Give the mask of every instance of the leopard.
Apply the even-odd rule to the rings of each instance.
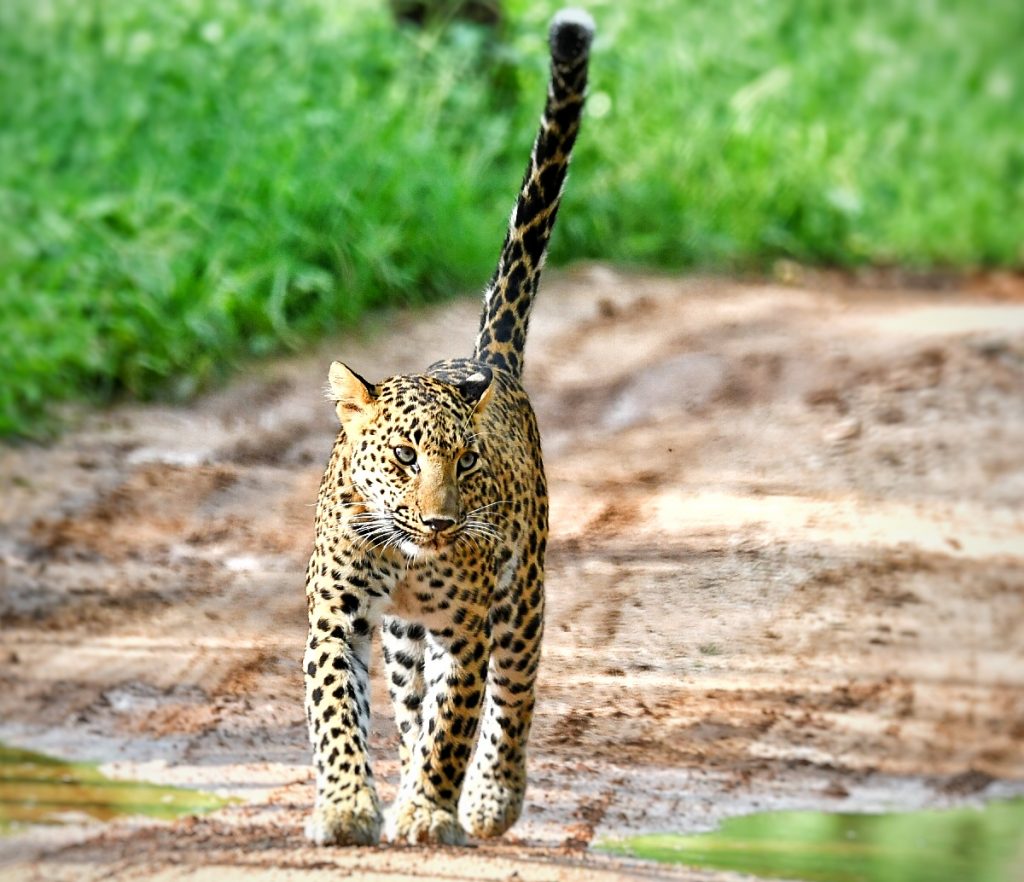
[[[534,715],[545,606],[544,573],[549,503],[537,420],[522,381],[527,328],[582,118],[594,24],[588,13],[570,8],[555,15],[549,27],[550,71],[541,122],[492,277],[486,287],[473,355],[437,361],[424,371],[372,382],[341,361],[330,364],[327,393],[340,426],[317,496],[313,549],[306,573],[308,637],[303,656],[306,716],[315,772],[315,798],[305,835],[318,845],[374,845],[385,835],[390,842],[450,845],[503,835],[520,817],[525,799],[527,743]],[[370,666],[372,634],[378,633],[397,731],[400,771],[396,798],[385,820],[370,763]]]

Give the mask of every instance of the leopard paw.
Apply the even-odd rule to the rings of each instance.
[[[459,845],[464,844],[466,838],[457,816],[453,810],[441,807],[426,800],[415,798],[395,806],[388,819],[388,838],[393,842],[401,842],[413,844],[438,844]]]
[[[493,838],[502,835],[518,820],[522,810],[524,798],[524,789],[510,787],[490,779],[470,782],[464,791],[459,807],[459,816],[463,827],[474,836],[480,838]]]
[[[316,806],[312,814],[307,820],[305,828],[306,837],[318,845],[373,845],[379,842],[382,825],[381,814],[375,798],[359,798],[355,800]]]

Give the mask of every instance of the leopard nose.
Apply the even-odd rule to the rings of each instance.
[[[455,520],[450,518],[442,517],[436,517],[432,518],[424,518],[423,521],[432,531],[439,533],[449,528],[455,524]]]

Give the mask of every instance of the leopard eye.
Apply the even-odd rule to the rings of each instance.
[[[393,448],[395,456],[399,463],[407,466],[411,466],[416,462],[417,456],[415,449],[406,445],[398,445]]]
[[[459,470],[464,472],[473,468],[478,461],[479,457],[477,453],[473,451],[465,451],[460,457],[457,464]]]

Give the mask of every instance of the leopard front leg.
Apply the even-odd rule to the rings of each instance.
[[[306,825],[307,836],[319,845],[365,845],[378,843],[382,825],[382,815],[369,760],[369,665],[372,598],[359,588],[368,584],[366,572],[347,572],[334,568],[326,585],[326,573],[307,586],[310,612],[309,631],[304,663],[307,720],[316,773],[316,796],[314,810]],[[310,573],[319,574],[321,568],[310,565]]]
[[[537,566],[530,566],[518,574],[512,591],[496,603],[491,615],[493,644],[488,675],[486,708],[483,713],[479,743],[468,773],[459,809],[461,822],[470,833],[481,838],[501,836],[521,815],[526,788],[526,751],[535,705],[535,683],[540,661],[544,606],[543,575]]]
[[[425,663],[425,629],[423,625],[410,623],[396,616],[384,616],[380,628],[382,649],[388,681],[389,692],[400,737],[400,758],[403,781],[410,773],[415,746],[420,737],[422,708],[425,691],[424,669]]]
[[[423,704],[421,730],[411,753],[389,824],[389,836],[395,842],[461,844],[466,836],[458,820],[458,804],[466,769],[474,744],[484,693],[488,651],[485,614],[470,613],[476,624],[468,633],[462,629],[456,638],[450,629],[428,632],[426,640],[425,676],[427,692]]]

